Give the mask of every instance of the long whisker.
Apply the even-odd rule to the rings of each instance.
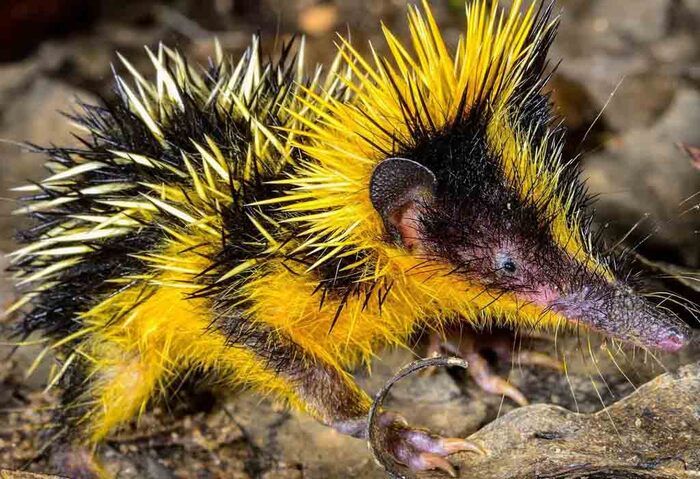
[[[563,359],[562,361],[563,371],[568,385],[574,402],[575,408],[577,413],[580,413],[580,407],[577,399],[575,390],[569,374],[569,365],[566,359],[566,354],[565,352],[561,354]],[[557,327],[555,334],[555,347],[558,351],[556,344],[559,328]]]
[[[650,217],[649,213],[644,213],[644,215],[635,223],[628,230],[618,241],[607,250],[608,253],[615,250],[622,245],[633,232],[645,221]]]
[[[621,443],[625,443],[607,407],[604,402],[599,390],[595,383],[592,376],[588,375],[594,390],[600,401],[603,406],[603,410],[607,416],[617,436]]]
[[[606,347],[606,351],[610,359],[614,365],[621,374],[630,385],[637,391],[637,385],[631,380],[623,369],[619,364],[615,358],[615,355],[612,349]]]
[[[601,118],[607,108],[618,90],[626,78],[623,76],[619,81],[600,110],[598,114],[591,123],[589,127],[585,133],[580,143],[578,144],[583,145],[594,127]]]
[[[665,365],[652,351],[647,348],[644,348],[645,354],[645,364],[646,362],[646,357],[647,355],[651,357],[655,362],[655,363],[659,365],[665,373],[668,373],[669,371],[667,367]]]
[[[611,397],[614,399],[616,396],[610,387],[607,381],[599,368],[597,359],[593,351],[591,342],[589,334],[587,341],[588,351],[592,361],[592,363],[597,373],[604,385]],[[607,407],[606,406],[603,402],[603,407]]]

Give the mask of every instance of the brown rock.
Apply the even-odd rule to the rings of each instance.
[[[694,90],[684,89],[677,92],[673,102],[664,115],[654,127],[647,129],[633,129],[610,141],[605,152],[588,156],[585,161],[585,175],[592,193],[600,195],[597,207],[599,211],[599,223],[610,221],[611,237],[620,237],[648,212],[652,218],[631,239],[638,240],[651,232],[655,233],[642,250],[660,249],[667,250],[672,248],[681,252],[681,256],[673,259],[697,266],[700,256],[696,238],[693,234],[700,223],[700,215],[691,211],[687,214],[681,213],[695,203],[680,205],[683,201],[700,190],[700,177],[683,152],[677,147],[677,143],[700,144],[700,130],[696,129],[700,121],[700,93]],[[653,223],[663,221],[662,227],[656,230]]]
[[[673,19],[682,8],[668,0],[653,0],[642,2],[603,0],[584,2],[571,0],[563,1],[562,24],[551,55],[554,60],[561,60],[560,73],[584,86],[593,100],[596,111],[604,108],[603,117],[613,130],[625,131],[633,127],[648,126],[667,108],[680,84],[679,77],[688,75],[690,66],[697,58],[697,29],[690,21],[678,26]]]
[[[491,423],[469,438],[484,446],[490,452],[484,457],[460,455],[460,476],[465,478],[500,479],[542,477],[551,478],[590,477],[627,478],[655,477],[660,478],[680,478],[691,477],[700,471],[700,450],[697,446],[697,439],[700,434],[700,417],[697,407],[697,399],[700,395],[700,363],[695,363],[655,379],[624,399],[599,412],[592,414],[576,414],[556,406],[536,405],[518,409]]]
[[[642,2],[629,2],[617,0],[599,0],[593,3],[590,20],[598,35],[592,38],[601,45],[609,48],[613,48],[620,45],[643,44],[655,42],[666,35],[669,15],[672,1],[668,0],[646,0]]]
[[[7,98],[0,126],[0,138],[6,141],[0,143],[0,161],[2,161],[2,174],[0,174],[0,189],[3,193],[3,197],[7,198],[8,189],[25,184],[29,180],[38,180],[44,174],[42,168],[45,158],[41,155],[30,153],[19,144],[24,141],[44,145],[54,144],[61,145],[70,145],[76,142],[72,134],[75,130],[60,112],[69,112],[77,108],[76,100],[94,101],[91,95],[74,89],[60,82],[43,78],[37,78],[18,94]],[[16,202],[4,200],[0,204],[0,230],[5,232],[0,240],[0,248],[8,251],[12,249],[9,239],[10,232],[16,229],[19,219],[10,215],[11,211],[17,208]]]
[[[67,479],[62,476],[38,474],[28,472],[7,470],[8,469],[0,469],[0,479]]]

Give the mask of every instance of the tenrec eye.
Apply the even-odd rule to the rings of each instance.
[[[515,273],[517,269],[516,265],[513,261],[508,259],[508,260],[503,261],[501,266],[502,270],[510,274]]]
[[[495,260],[495,264],[496,270],[502,274],[511,275],[517,272],[518,268],[516,261],[514,261],[511,255],[505,252],[501,252],[496,255]]]

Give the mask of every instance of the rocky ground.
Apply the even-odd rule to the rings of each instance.
[[[700,172],[678,145],[700,146],[700,0],[561,0],[562,26],[550,58],[561,61],[552,83],[554,101],[571,133],[567,153],[580,154],[590,189],[598,198],[598,218],[611,239],[620,238],[638,221],[642,222],[624,241],[632,245],[653,233],[639,248],[646,268],[661,284],[697,301],[697,279],[669,280],[667,275],[698,271],[700,216],[687,199],[700,190]],[[143,46],[163,41],[184,50],[194,60],[203,62],[212,51],[212,37],[217,35],[226,49],[237,56],[255,31],[262,31],[267,47],[299,30],[308,36],[309,62],[326,61],[333,53],[334,31],[350,32],[358,45],[369,39],[381,46],[378,24],[380,18],[405,37],[404,1],[221,0],[164,2],[53,0],[10,0],[0,6],[0,252],[13,249],[12,231],[19,227],[7,189],[41,175],[41,159],[19,147],[17,141],[66,144],[75,141],[68,124],[58,112],[74,109],[77,100],[90,102],[111,93],[110,67],[116,49],[148,72]],[[595,361],[579,351],[576,339],[558,343],[559,354],[568,353],[570,377],[525,367],[497,366],[533,403],[552,404],[590,415],[575,416],[542,404],[508,414],[513,404],[482,393],[460,371],[441,371],[429,377],[410,377],[392,389],[388,405],[406,414],[413,421],[447,434],[466,436],[489,424],[474,436],[495,451],[487,459],[461,458],[463,477],[695,477],[700,469],[697,453],[700,341],[679,357],[620,356],[595,348]],[[235,392],[215,401],[207,395],[146,414],[139,425],[109,439],[102,456],[109,470],[124,478],[218,477],[275,478],[383,477],[363,442],[342,437],[302,416],[278,408],[245,392]],[[29,346],[0,363],[0,468],[47,472],[52,468],[47,460],[30,461],[41,451],[40,431],[50,425],[54,394],[42,392],[50,361],[42,362],[32,377],[23,377],[39,350]],[[372,377],[357,373],[368,391],[376,391],[399,367],[414,358],[407,352],[389,351],[376,363]],[[461,0],[435,0],[436,15],[448,39],[456,39],[463,17]],[[691,365],[635,392],[635,388],[667,370],[675,372],[682,363]],[[7,305],[13,294],[6,277],[0,281],[0,300]],[[551,341],[536,341],[538,349],[553,350]],[[0,345],[0,357],[6,358],[12,347]],[[565,470],[556,466],[567,463],[585,468]],[[22,23],[28,10],[34,20]],[[38,22],[43,12],[50,19]]]

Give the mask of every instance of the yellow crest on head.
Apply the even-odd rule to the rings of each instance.
[[[374,166],[401,147],[409,147],[428,132],[437,132],[456,121],[474,106],[487,104],[494,113],[503,109],[523,82],[523,77],[538,57],[538,48],[555,24],[542,21],[548,16],[538,16],[534,3],[523,11],[522,1],[516,0],[508,12],[499,9],[496,2],[478,1],[466,3],[466,27],[453,51],[447,47],[427,2],[422,7],[410,6],[408,13],[412,51],[405,47],[387,27],[382,27],[390,54],[381,57],[370,44],[371,54],[367,59],[341,36],[341,54],[356,78],[343,78],[344,85],[352,94],[351,100],[331,98],[308,92],[306,100],[319,116],[312,122],[298,116],[304,128],[296,133],[305,140],[298,145],[309,157],[299,165],[292,177],[278,182],[291,187],[284,196],[265,202],[282,204],[282,210],[295,214],[289,221],[302,224],[303,238],[300,250],[325,252],[310,268],[342,255],[363,256],[362,251],[385,251],[392,248],[382,240],[382,223],[372,207],[367,189]],[[374,280],[385,272],[380,258],[362,277]],[[366,257],[350,267],[369,266]]]

